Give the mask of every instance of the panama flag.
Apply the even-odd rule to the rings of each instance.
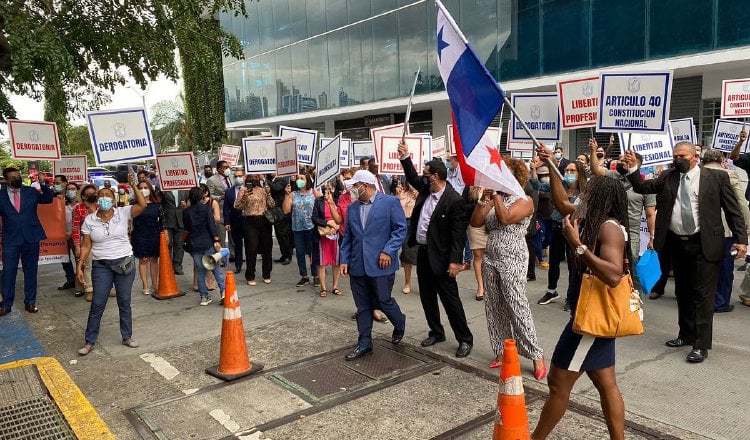
[[[524,191],[504,162],[493,140],[486,133],[494,118],[502,108],[504,93],[471,48],[453,19],[440,1],[436,0],[437,11],[437,49],[439,69],[447,92],[452,110],[453,138],[464,182],[468,185],[480,186],[515,195],[524,195]]]

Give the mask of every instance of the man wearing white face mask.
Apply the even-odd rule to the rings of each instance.
[[[231,168],[227,161],[217,161],[217,173],[213,175],[207,180],[206,184],[209,190],[210,196],[218,202],[220,207],[223,205],[224,199],[227,191],[233,187],[233,183],[231,179]],[[225,220],[222,212],[222,217],[218,223],[217,221],[217,228],[222,247],[227,247],[226,236]]]

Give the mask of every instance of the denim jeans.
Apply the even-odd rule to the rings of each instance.
[[[293,231],[295,250],[300,277],[307,277],[306,259],[306,255],[311,256],[311,276],[317,276],[317,271],[320,258],[319,255],[319,245],[315,235],[317,231],[314,227],[313,229],[298,231]]]
[[[92,260],[92,269],[93,298],[90,309],[85,335],[85,342],[94,346],[98,336],[102,316],[108,300],[110,291],[114,284],[116,294],[116,298],[119,311],[120,329],[122,340],[130,338],[132,334],[131,293],[136,271],[134,267],[128,274],[118,274],[112,270],[106,260]]]
[[[197,275],[197,279],[198,287],[201,298],[205,298],[209,296],[208,289],[206,285],[206,276],[207,270],[202,263],[202,257],[206,255],[211,255],[215,253],[214,249],[209,249],[201,253],[196,251],[192,256],[194,263],[194,270]],[[217,263],[212,271],[216,281],[220,292],[220,296],[224,297],[225,287],[225,276],[224,269]]]

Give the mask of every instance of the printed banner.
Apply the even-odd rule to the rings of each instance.
[[[277,140],[282,139],[295,138],[296,140],[298,151],[298,162],[302,165],[313,165],[315,162],[315,156],[318,136],[318,132],[314,130],[303,129],[285,126],[279,126],[279,136]]]
[[[46,239],[40,242],[40,253],[37,265],[70,262],[70,256],[67,243],[66,232],[65,205],[63,200],[56,196],[51,204],[41,204],[37,205],[37,213],[38,217],[47,237]],[[0,270],[3,270],[2,257],[3,229],[1,220],[0,222]],[[19,268],[22,264],[19,260]]]
[[[441,158],[445,159],[448,156],[446,148],[446,136],[440,136],[432,139],[432,149],[431,154],[432,158]]]
[[[516,111],[526,124],[537,140],[559,142],[561,139],[561,133],[559,107],[559,103],[557,93],[542,92],[540,93],[516,93],[512,94],[512,103]],[[510,120],[512,121],[510,136],[511,140],[515,141],[531,139],[525,131],[520,121],[513,115]]]
[[[397,136],[380,136],[381,142],[379,150],[379,169],[380,173],[390,175],[405,175],[400,160],[400,155],[398,152],[398,146],[402,138],[400,134]],[[423,146],[424,138],[419,136],[412,136],[411,135],[403,138],[407,146],[413,164],[418,174],[422,174],[423,162]]]
[[[597,132],[664,133],[668,130],[668,125],[672,83],[672,73],[668,71],[658,72],[600,73],[600,101],[597,125]]]
[[[276,172],[276,142],[282,140],[280,137],[249,137],[242,140],[245,174],[263,174]],[[289,138],[295,138],[293,135]]]
[[[371,157],[375,157],[376,153],[374,143],[373,141],[356,141],[352,143],[352,150],[353,162],[352,166],[358,166],[362,158]]]
[[[317,154],[315,174],[316,174],[315,183],[316,188],[322,187],[325,183],[334,178],[340,173],[340,150],[342,145],[341,140],[341,134],[338,134],[333,140],[321,147]]]
[[[726,152],[731,152],[739,140],[740,131],[748,124],[739,121],[718,119],[715,123],[711,148]],[[745,143],[740,149],[741,152],[746,152],[748,149],[748,140],[746,139]],[[746,128],[747,132],[750,128]]]
[[[83,155],[75,155],[71,156],[63,156],[58,160],[53,162],[53,175],[64,175],[69,182],[84,182],[88,181],[87,166],[87,156]]]
[[[342,138],[341,141],[341,151],[340,162],[342,168],[347,168],[354,165],[350,162],[350,158],[352,146],[352,139]],[[321,137],[321,146],[326,145],[331,142],[334,138]]]
[[[233,167],[238,165],[239,161],[241,146],[228,145],[222,144],[219,152],[218,161],[226,161],[229,165]]]
[[[671,120],[669,122],[672,133],[674,145],[681,142],[688,142],[695,145],[697,142],[696,132],[692,117],[686,118]]]
[[[198,186],[198,180],[196,166],[196,162],[192,152],[178,152],[176,153],[170,153],[160,154],[156,156],[156,162],[157,174],[159,178],[161,190],[165,191],[172,190],[188,190],[194,187]]]
[[[381,142],[381,137],[385,136],[398,137],[400,138],[403,134],[404,124],[402,123],[390,125],[370,129],[371,138],[377,148],[375,148],[375,153],[377,161],[380,165],[382,162],[380,155],[379,157]],[[382,173],[382,167],[381,170]]]
[[[625,150],[630,145],[630,149],[638,153],[642,156],[643,160],[642,166],[653,166],[657,165],[668,164],[673,161],[673,139],[671,131],[667,125],[667,133],[658,134],[624,133],[619,134],[620,151],[623,155]]]
[[[11,140],[11,155],[14,159],[31,160],[57,160],[61,157],[58,133],[56,123],[44,121],[34,121],[10,119],[7,121]]]
[[[600,84],[599,77],[591,77],[558,82],[557,87],[557,91],[559,98],[562,129],[571,129],[589,127],[595,127],[597,124],[597,120],[599,104],[599,91]]]
[[[108,111],[96,111],[87,113],[87,122],[96,164],[101,165],[150,160],[155,158],[155,150],[144,108],[133,108]]]
[[[739,118],[750,117],[750,78],[742,79],[726,80],[722,81],[722,96],[720,117],[723,119],[730,118]]]
[[[295,137],[275,142],[276,175],[280,177],[296,175],[299,171],[296,141]]]

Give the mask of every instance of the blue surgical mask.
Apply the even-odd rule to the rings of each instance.
[[[66,193],[66,197],[70,200],[75,200],[77,196],[77,191],[73,190],[68,190]]]
[[[569,186],[575,184],[577,180],[577,176],[574,174],[566,174],[564,177],[564,179],[566,183]]]
[[[99,197],[97,201],[98,207],[99,205],[100,210],[105,211],[107,211],[111,209],[113,205],[113,201],[112,198],[108,197]]]
[[[298,189],[304,189],[306,186],[306,181],[302,179],[297,179],[296,181],[296,185]]]

